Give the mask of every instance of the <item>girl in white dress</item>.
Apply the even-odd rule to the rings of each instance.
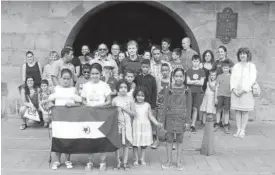
[[[145,99],[145,94],[144,89],[140,88],[141,89],[137,89],[134,93],[134,96],[136,101],[135,105],[136,111],[136,115],[133,121],[133,140],[134,152],[135,160],[134,164],[136,167],[139,163],[138,162],[138,147],[141,147],[141,155],[140,159],[141,165],[146,165],[145,158],[145,154],[146,148],[152,144],[153,142],[152,129],[151,125],[150,120],[156,125],[159,127],[162,127],[162,124],[157,121],[153,115],[152,112],[150,104],[144,101]]]
[[[129,170],[129,165],[127,164],[128,160],[128,155],[129,147],[132,143],[132,121],[131,117],[134,117],[136,113],[135,114],[134,102],[133,97],[127,95],[127,93],[130,89],[130,87],[128,83],[124,80],[120,80],[117,84],[117,86],[118,96],[113,99],[112,104],[113,106],[117,106],[118,108],[119,115],[118,116],[118,123],[119,133],[121,136],[123,148],[123,156],[124,156],[122,168],[123,166],[124,170]],[[120,169],[121,165],[120,154],[119,148],[116,152],[117,163],[117,167],[114,169]]]
[[[77,95],[77,91],[75,87],[71,87],[70,84],[70,83],[72,80],[73,75],[70,69],[63,69],[61,72],[61,76],[62,86],[56,86],[54,89],[54,93],[49,96],[48,100],[41,101],[41,105],[48,103],[51,101],[53,101],[55,102],[55,106],[68,106],[66,107],[77,106],[82,101],[81,97]],[[60,163],[61,153],[55,153],[56,160],[52,165],[52,169],[54,170],[58,169],[58,167],[62,164]],[[73,168],[72,162],[70,160],[70,154],[65,154],[66,159],[65,164],[68,169]],[[52,127],[53,131],[55,128],[55,127],[53,124]],[[78,104],[75,103],[78,102]]]

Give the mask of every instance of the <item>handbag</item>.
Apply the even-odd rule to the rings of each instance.
[[[37,110],[35,108],[34,110],[28,107],[25,112],[24,114],[24,118],[28,118],[28,119],[36,121],[40,121],[40,118]],[[29,97],[28,95],[28,100],[29,98],[30,103],[32,103]]]
[[[261,89],[257,81],[252,85],[252,92],[254,97],[259,97],[261,93]]]

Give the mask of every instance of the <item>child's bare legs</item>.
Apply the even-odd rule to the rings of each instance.
[[[27,125],[27,120],[24,116],[25,112],[27,108],[25,106],[21,106],[19,112],[20,118],[21,116],[22,123],[20,127],[20,130],[26,129]]]
[[[206,122],[207,113],[205,112],[203,112],[202,119],[203,117],[202,121],[204,125]]]
[[[146,165],[145,158],[146,147],[147,148],[146,146],[142,146],[141,149],[141,156],[140,160],[142,165]]]
[[[85,168],[86,171],[90,171],[93,167],[93,157],[92,159],[93,154],[88,154],[88,162]]]
[[[53,152],[54,154],[55,159],[54,157],[55,161],[55,162],[59,162],[60,164],[61,160],[60,161],[61,157],[61,153],[55,152]]]
[[[241,122],[241,126],[240,135],[239,135],[242,139],[245,135],[245,131],[248,121],[249,117],[249,113],[246,111],[240,111],[242,116]]]
[[[192,115],[192,122],[191,126],[195,127],[196,122],[197,118],[197,111],[198,111],[196,107],[193,107],[192,110],[193,110]]]
[[[223,111],[224,125],[225,133],[228,134],[229,134],[229,110],[225,109]]]
[[[220,124],[221,114],[222,108],[218,108],[216,114],[216,121],[214,130],[215,132],[219,130],[220,129],[220,125],[219,122]]]
[[[241,111],[237,110],[236,111],[236,117],[237,131],[233,136],[238,137],[239,137],[240,131],[241,131],[242,121],[242,115]]]
[[[159,145],[159,128],[155,127],[156,129],[155,141],[154,142],[151,146],[151,148],[156,149]],[[157,114],[156,110],[152,110],[153,116],[155,116],[156,120],[158,120],[157,115],[155,114]]]
[[[138,159],[139,161],[138,156],[138,147],[134,146],[133,149],[135,159],[134,164],[135,166],[138,165]]]
[[[128,146],[124,146],[123,149],[123,155],[124,153],[123,157],[124,155],[123,162],[125,164],[127,164],[128,160],[128,156],[129,148]]]
[[[166,144],[167,160],[167,162],[161,166],[163,167],[161,168],[165,169],[169,168],[172,164],[172,150],[174,138],[174,133],[166,133],[166,138],[167,136],[166,140],[167,138]]]
[[[181,166],[181,156],[182,150],[181,147],[182,149],[181,145],[183,144],[179,143],[175,143],[177,144],[177,166]]]

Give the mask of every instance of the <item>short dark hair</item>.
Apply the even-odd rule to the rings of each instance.
[[[87,69],[91,70],[91,65],[87,63],[82,66],[82,70]]]
[[[41,85],[44,84],[46,84],[48,87],[49,83],[48,80],[44,79],[42,80],[41,81]]]
[[[181,56],[181,52],[182,53],[180,48],[177,48],[173,49],[173,51],[176,55]]]
[[[147,52],[150,53],[151,56],[151,52],[148,50],[144,50],[143,55]]]
[[[98,63],[93,63],[91,66],[91,71],[93,68],[97,69],[101,74],[102,72],[102,66]]]
[[[66,47],[62,49],[61,52],[61,58],[62,58],[66,55],[64,54],[68,54],[72,51],[73,53],[73,49],[68,47]]]
[[[160,50],[162,50],[160,46],[159,45],[155,45],[155,47],[152,51],[152,53],[156,50],[162,51]]]
[[[119,91],[120,85],[122,84],[126,84],[127,85],[127,89],[128,93],[130,90],[130,86],[128,82],[126,80],[122,79],[118,81],[116,85],[116,89],[118,93]]]
[[[196,54],[192,56],[192,61],[195,60],[199,60],[200,62],[200,56]]]
[[[229,59],[224,59],[226,60],[222,61],[222,67],[227,66],[231,67],[231,63],[230,63]]]
[[[130,69],[126,69],[125,71],[125,75],[126,77],[127,73],[133,74],[135,77],[135,73],[134,70]]]
[[[150,65],[150,60],[146,59],[145,59],[141,62],[142,66],[143,64],[147,65]]]
[[[162,67],[166,67],[170,68],[168,64],[167,63],[163,63],[161,66],[162,69]]]
[[[222,45],[218,47],[218,49],[221,48],[225,51],[223,52],[227,52],[227,48],[224,46]]]
[[[171,44],[171,39],[166,37],[164,38],[162,38],[161,42],[168,42],[166,43]]]
[[[136,101],[136,97],[139,92],[143,92],[143,93],[146,97],[146,92],[144,87],[143,86],[140,86],[136,87],[136,88],[133,93],[133,96]]]
[[[72,71],[70,69],[66,68],[65,68],[61,70],[61,77],[66,73],[68,73],[70,76],[71,78],[73,76]]]
[[[207,50],[203,53],[202,58],[202,62],[205,63],[206,62],[205,57],[208,52],[211,56],[211,58],[210,62],[213,63],[215,62],[213,61],[215,61],[213,52],[211,50]]]
[[[252,55],[250,51],[247,47],[243,47],[239,48],[239,49],[237,53],[237,58],[239,62],[241,61],[240,58],[240,54],[243,53],[247,54],[247,60],[248,62],[252,60]]]
[[[34,55],[35,54],[31,51],[27,51],[26,53],[26,57],[29,53],[30,54]]]

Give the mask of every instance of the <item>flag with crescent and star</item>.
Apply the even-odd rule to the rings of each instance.
[[[113,152],[122,146],[121,138],[118,132],[118,113],[116,107],[102,107],[98,108],[82,106],[80,107],[72,107],[70,108],[62,106],[57,106],[52,109],[52,152],[69,153],[90,153],[109,152]]]

